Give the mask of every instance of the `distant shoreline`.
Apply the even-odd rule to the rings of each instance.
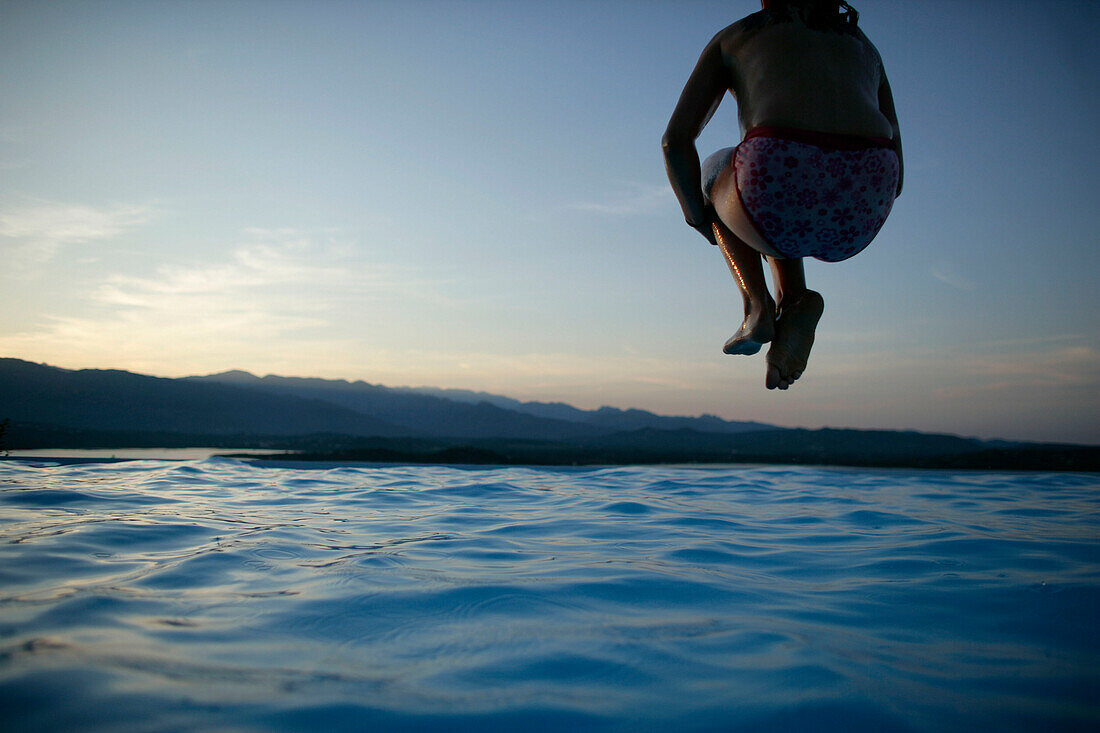
[[[668,455],[643,456],[635,455],[619,460],[607,455],[592,456],[581,453],[577,455],[559,454],[540,458],[529,453],[517,458],[480,449],[465,450],[461,447],[425,454],[397,454],[372,451],[342,451],[287,454],[248,455],[220,454],[224,457],[244,458],[261,462],[276,461],[291,463],[325,462],[330,463],[356,462],[360,463],[501,466],[564,466],[687,465],[695,466],[756,464],[766,465],[949,470],[1056,472],[1100,472],[1100,448],[1065,448],[1014,450],[1002,449],[948,456],[923,457],[915,459],[865,459],[831,460],[826,457],[793,457],[787,460],[761,455],[725,456],[709,458]]]
[[[108,448],[82,449],[44,448],[14,451],[14,455],[0,456],[0,460],[40,460],[64,463],[120,462],[135,460],[201,460],[212,456],[266,463],[291,464],[450,465],[483,467],[506,466],[587,467],[643,465],[715,466],[761,465],[933,470],[1061,472],[1100,473],[1100,447],[1076,446],[1032,446],[990,449],[949,455],[905,456],[878,456],[778,455],[763,453],[704,455],[689,451],[641,451],[635,448],[615,450],[556,445],[523,444],[518,451],[514,444],[501,446],[496,450],[484,445],[460,445],[418,450],[387,448],[370,448],[302,451],[221,447],[167,448]]]
[[[587,411],[562,403],[521,402],[500,395],[442,392],[431,394],[359,382],[255,375],[236,372],[170,380],[117,370],[69,370],[0,357],[0,451],[33,449],[41,451],[98,450],[104,459],[119,451],[140,451],[139,458],[167,449],[187,458],[260,451],[275,454],[270,460],[415,464],[566,466],[751,464],[1036,471],[1100,471],[1100,446],[1022,442],[903,430],[831,428],[807,429],[721,419],[715,416],[663,416],[642,410],[605,407]]]

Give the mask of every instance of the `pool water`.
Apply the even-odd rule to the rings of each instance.
[[[344,730],[851,731],[1095,730],[1100,723],[1100,475],[761,467],[484,468],[297,464],[223,459],[86,463],[27,458],[0,462],[0,708],[6,730],[159,730],[340,731]]]

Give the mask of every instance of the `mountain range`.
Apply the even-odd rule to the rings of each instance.
[[[231,435],[299,436],[321,433],[366,437],[509,438],[544,440],[571,439],[646,428],[661,430],[687,429],[726,434],[771,429],[775,426],[752,422],[727,421],[711,415],[696,417],[668,417],[641,410],[607,407],[586,411],[561,403],[520,402],[503,396],[454,390],[394,388],[357,381],[255,375],[237,370],[209,375],[169,379],[116,370],[71,370],[4,357],[0,361],[0,420],[82,430],[188,433]]]
[[[500,395],[451,389],[391,387],[358,381],[256,375],[237,370],[202,376],[163,378],[116,370],[72,370],[10,358],[0,358],[0,421],[7,421],[0,450],[23,448],[220,447],[231,448],[273,448],[294,452],[282,458],[414,462],[575,464],[677,462],[758,462],[1081,470],[1100,470],[1100,447],[1013,443],[907,431],[877,431],[838,429],[804,430],[705,415],[697,417],[665,416],[642,410],[607,407],[587,411],[562,403],[524,402]]]

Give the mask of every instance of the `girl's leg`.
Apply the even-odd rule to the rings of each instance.
[[[768,257],[777,299],[776,333],[774,341],[766,356],[768,367],[766,375],[766,388],[786,389],[801,376],[806,367],[810,352],[814,341],[816,326],[824,310],[824,303],[820,294],[806,287],[804,268],[802,259],[783,259]]]
[[[780,305],[789,297],[797,300],[806,289],[807,291],[803,259],[786,259],[775,257],[766,257],[771,270],[776,301]]]
[[[755,353],[763,342],[772,341],[767,356],[766,387],[787,389],[805,370],[814,339],[816,326],[825,306],[820,294],[807,288],[802,259],[783,259],[756,228],[744,207],[737,189],[734,161],[735,153],[723,158],[724,168],[714,170],[711,184],[706,192],[722,224],[714,227],[721,248],[745,298],[746,317],[742,327],[726,345],[727,353]],[[777,301],[772,301],[764,282],[759,258],[761,254],[767,257],[773,273]],[[723,244],[723,235],[730,245]]]
[[[724,345],[723,351],[728,354],[752,355],[758,352],[763,344],[771,341],[774,335],[775,317],[775,302],[767,288],[760,253],[750,247],[726,227],[721,221],[713,223],[712,227],[720,249],[743,297],[744,309],[744,319],[740,328]]]
[[[744,319],[738,331],[726,342],[723,351],[728,354],[752,355],[758,352],[763,344],[771,341],[774,335],[775,302],[768,291],[761,261],[762,250],[756,245],[763,241],[755,229],[745,230],[741,225],[749,219],[744,213],[737,214],[740,204],[733,167],[734,149],[725,149],[711,156],[704,164],[704,193],[719,219],[711,224],[715,239],[738,286],[744,300]],[[769,247],[764,253],[772,253]]]

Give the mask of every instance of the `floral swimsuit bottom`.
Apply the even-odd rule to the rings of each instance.
[[[813,257],[830,263],[846,259],[863,250],[877,234],[892,209],[901,166],[890,139],[813,132],[786,128],[758,127],[751,130],[737,148],[726,148],[709,157],[703,167],[703,190],[708,199],[717,175],[733,161],[736,186],[743,207],[758,231],[778,253],[788,258]]]

